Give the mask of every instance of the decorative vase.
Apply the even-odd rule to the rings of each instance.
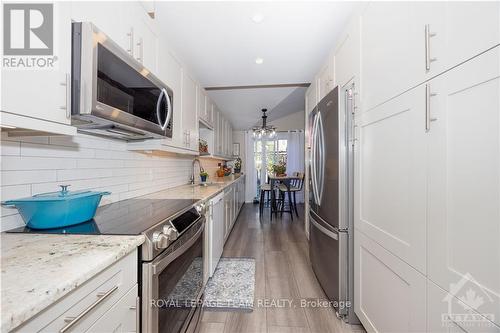
[[[206,182],[207,178],[207,175],[200,175],[201,181],[202,182]]]

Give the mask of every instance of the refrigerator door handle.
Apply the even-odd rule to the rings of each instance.
[[[313,194],[313,198],[315,203],[318,204],[317,183],[317,169],[316,171],[317,163],[317,136],[316,138],[317,130],[317,124],[318,120],[317,116],[315,116],[313,121],[312,136],[313,139],[311,159],[311,178]]]
[[[321,205],[323,194],[324,189],[325,167],[325,154],[326,154],[323,122],[321,112],[318,112],[318,124],[317,124],[319,136],[318,140],[319,144],[320,151],[319,158],[319,173],[318,171],[319,176],[318,201],[318,205]]]
[[[310,220],[315,227],[324,234],[329,237],[333,239],[339,241],[338,232],[336,233],[332,231],[329,230],[320,224],[311,216],[310,215]]]

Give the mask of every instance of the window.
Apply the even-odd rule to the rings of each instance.
[[[275,139],[273,140],[256,140],[254,143],[254,157],[255,165],[257,176],[257,195],[260,188],[261,182],[265,182],[267,178],[267,175],[273,172],[273,165],[282,163],[286,165],[287,161],[287,139]],[[263,170],[263,165],[266,167]]]

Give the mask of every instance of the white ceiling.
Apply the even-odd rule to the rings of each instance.
[[[316,2],[312,1],[294,2],[209,2],[156,2],[156,17],[171,48],[204,87],[246,85],[301,83],[310,82],[327,56],[356,4],[351,2]],[[210,95],[236,129],[247,129],[259,120],[261,107],[267,107],[270,111],[270,117],[275,112],[274,108],[287,98],[301,103],[286,103],[285,110],[281,109],[280,114],[284,115],[299,111],[304,109],[303,97],[305,89],[289,88],[265,88],[261,89],[210,91]],[[265,17],[258,25],[251,20],[256,13]],[[257,65],[254,60],[260,56],[264,61],[262,65]]]

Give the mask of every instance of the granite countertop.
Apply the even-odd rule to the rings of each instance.
[[[244,176],[244,174],[238,174],[219,178],[215,177],[209,180],[208,183],[212,183],[212,185],[206,186],[200,186],[198,183],[194,185],[183,185],[166,190],[153,193],[144,197],[155,199],[183,199],[206,200],[214,196],[239,179],[239,178]]]
[[[46,308],[97,274],[134,250],[144,242],[144,236],[67,235],[29,234],[12,234],[0,233],[1,247],[0,259],[1,263],[1,332],[10,331]]]

